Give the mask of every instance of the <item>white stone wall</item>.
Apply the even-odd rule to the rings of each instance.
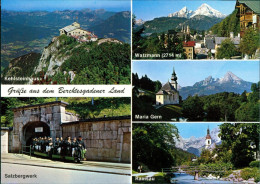
[[[90,32],[80,29],[76,29],[67,33],[69,34],[67,35],[75,36],[86,35],[90,34]]]
[[[8,136],[9,130],[2,130],[1,128],[1,153],[8,153]]]
[[[131,123],[129,118],[125,120],[111,120],[107,121],[87,122],[83,122],[66,124],[66,123],[62,124],[63,133],[63,137],[71,136],[72,138],[81,135],[84,141],[87,148],[87,152],[86,154],[87,160],[104,161],[121,162],[125,162],[130,163],[131,144],[130,139],[131,141]]]
[[[175,104],[179,104],[179,97],[178,93],[174,93],[174,95],[156,95],[156,105],[162,104],[161,105]]]
[[[164,103],[164,95],[156,95],[156,105],[163,105]]]

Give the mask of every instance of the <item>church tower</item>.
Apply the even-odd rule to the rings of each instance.
[[[177,83],[178,85],[177,80],[177,78],[174,67],[173,70],[173,71],[171,79],[171,84],[177,91]]]
[[[208,126],[207,132],[205,145],[205,149],[208,149],[210,147],[211,143],[211,139],[209,127]]]
[[[190,29],[188,24],[187,28],[187,32],[186,30],[187,34],[190,34]]]

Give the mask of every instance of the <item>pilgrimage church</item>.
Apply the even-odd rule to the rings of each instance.
[[[168,81],[156,94],[156,105],[164,105],[175,104],[179,104],[179,93],[177,89],[177,77],[174,68],[173,69],[173,74],[172,72],[171,82]]]

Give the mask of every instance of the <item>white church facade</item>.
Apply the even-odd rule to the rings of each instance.
[[[166,105],[175,104],[179,104],[179,93],[177,89],[177,78],[174,68],[173,71],[171,79],[171,82],[168,81],[167,83],[163,85],[161,89],[156,93],[156,105]]]

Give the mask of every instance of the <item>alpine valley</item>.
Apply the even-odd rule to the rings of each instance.
[[[207,30],[213,26],[214,25],[222,21],[226,16],[217,10],[214,9],[208,5],[204,3],[198,9],[194,11],[190,10],[189,11],[187,7],[184,7],[179,11],[172,13],[171,13],[166,17],[162,17],[156,18],[152,20],[146,21],[144,22],[143,20],[139,19],[137,25],[136,23],[137,26],[144,25],[144,33],[158,33],[165,32],[172,29],[177,29],[181,30],[183,26],[185,26],[189,25],[190,29],[201,31],[203,30]]]

